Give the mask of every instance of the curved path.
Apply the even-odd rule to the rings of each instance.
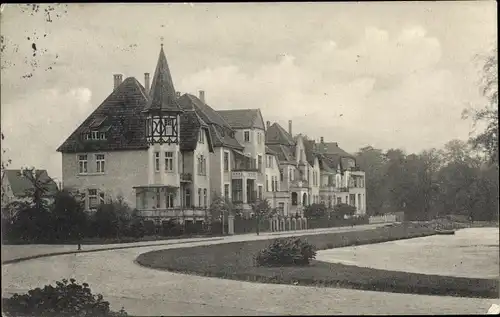
[[[152,246],[86,253],[80,253],[35,259],[18,263],[2,265],[2,278],[3,293],[7,296],[15,292],[25,292],[30,289],[52,283],[63,278],[75,278],[79,282],[87,282],[94,292],[101,293],[110,301],[113,309],[118,310],[123,306],[130,315],[241,315],[300,314],[458,314],[462,313],[483,314],[498,300],[460,298],[375,292],[343,289],[326,288],[252,283],[179,274],[145,268],[134,263],[135,258],[142,253],[159,249],[184,247],[228,242],[271,238],[276,235],[267,234],[259,236],[251,235],[227,237],[217,241],[187,242],[183,244]],[[357,228],[338,228],[318,231],[347,231],[365,229],[375,226],[361,226]],[[283,236],[305,234],[312,234],[308,232],[279,234]]]

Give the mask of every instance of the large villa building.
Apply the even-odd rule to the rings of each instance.
[[[338,143],[308,140],[303,134],[293,134],[291,120],[287,131],[277,123],[265,122],[260,109],[216,110],[207,104],[204,92],[200,91],[198,96],[176,92],[164,51],[162,46],[151,84],[149,73],[145,73],[144,86],[132,76],[122,81],[122,75],[114,75],[114,90],[57,150],[62,153],[63,188],[77,189],[83,194],[86,210],[95,210],[101,202],[121,196],[145,218],[157,222],[173,218],[202,221],[213,197],[224,196],[245,211],[251,212],[250,202],[264,198],[284,216],[301,215],[305,206],[320,202],[331,207],[338,203],[347,203],[355,206],[358,214],[365,214],[366,203],[364,173],[357,168],[354,157],[338,147]]]

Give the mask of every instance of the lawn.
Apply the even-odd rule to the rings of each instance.
[[[266,247],[271,241],[261,240],[262,241],[241,242],[155,251],[142,254],[136,259],[137,263],[148,267],[173,271],[182,273],[258,282],[318,286],[339,287],[403,293],[490,298],[498,298],[498,281],[478,278],[465,278],[390,271],[317,261],[313,261],[310,266],[300,267],[255,267],[254,258],[258,251]],[[327,249],[355,245],[376,243],[432,235],[435,231],[428,226],[416,225],[399,225],[355,232],[344,232],[302,236],[319,249]]]

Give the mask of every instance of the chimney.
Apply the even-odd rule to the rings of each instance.
[[[289,120],[288,124],[289,122],[289,129],[288,130],[289,134],[293,136],[292,133],[292,120]]]
[[[205,94],[204,90],[200,90],[199,93],[199,98],[204,104],[205,102]]]
[[[144,73],[144,79],[146,94],[149,94],[150,86],[150,74],[148,73]]]
[[[179,98],[180,98],[181,94],[181,92],[176,92],[176,97]]]
[[[122,83],[123,75],[121,74],[114,74],[114,89],[115,89]]]
[[[269,129],[270,125],[270,121],[267,121],[266,124],[266,130]]]
[[[320,142],[323,143],[324,143],[324,138],[322,137],[320,137]]]

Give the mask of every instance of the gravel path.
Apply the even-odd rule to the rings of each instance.
[[[94,292],[102,293],[116,311],[123,306],[130,315],[248,315],[303,314],[484,314],[492,304],[499,300],[461,298],[400,294],[342,289],[309,287],[252,283],[179,274],[145,268],[134,263],[134,259],[141,253],[168,248],[175,248],[233,241],[240,241],[271,238],[269,234],[258,236],[252,235],[228,237],[221,241],[188,242],[183,244],[156,246],[87,253],[81,253],[36,259],[13,264],[3,265],[3,292],[7,296],[15,292],[25,292],[31,288],[41,286],[65,278],[75,278],[80,282],[88,282]],[[359,230],[360,228],[337,228],[332,231]],[[312,232],[300,232],[307,235]]]

